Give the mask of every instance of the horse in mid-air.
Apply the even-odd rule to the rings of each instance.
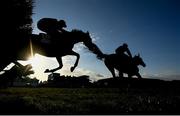
[[[93,53],[97,55],[98,58],[101,58],[102,53],[98,47],[93,43],[91,38],[89,32],[86,33],[80,30],[71,30],[73,31],[62,34],[60,38],[56,38],[55,37],[56,41],[55,43],[51,43],[51,39],[48,35],[44,34],[43,35],[43,36],[40,34],[32,34],[30,41],[30,47],[31,51],[33,54],[37,53],[44,56],[51,57],[56,57],[57,60],[59,65],[57,68],[51,69],[47,69],[46,68],[45,73],[51,72],[54,72],[62,68],[63,67],[62,58],[64,56],[69,55],[73,55],[77,57],[74,66],[71,67],[71,71],[72,73],[77,66],[80,58],[80,55],[74,51],[72,50],[74,46],[74,44],[81,42]],[[15,60],[27,60],[27,57],[23,57],[22,55]],[[42,37],[44,36],[46,36],[46,37]]]
[[[118,58],[120,57],[116,54],[108,54],[110,55],[105,55],[104,60],[104,62],[106,66],[109,70],[114,78],[115,76],[116,78],[115,69],[119,71],[119,77],[123,77],[123,73],[129,74],[128,75],[129,79],[130,78],[135,75],[136,76],[139,78],[142,78],[141,74],[140,76],[138,65],[142,65],[144,68],[146,65],[142,59],[139,54],[134,56],[133,58],[128,57],[130,56],[124,55],[124,56],[123,60],[122,58]]]

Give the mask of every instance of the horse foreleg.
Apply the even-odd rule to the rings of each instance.
[[[123,73],[119,70],[118,69],[119,73],[119,77],[123,77]]]
[[[77,57],[76,61],[73,67],[70,68],[72,69],[70,69],[72,73],[77,66],[80,58],[80,55],[77,53],[73,51],[72,50],[71,54],[68,55],[73,55]]]
[[[139,79],[141,79],[143,77],[139,74],[141,73],[138,73],[136,74]]]
[[[114,68],[108,68],[111,73],[114,79],[116,77]]]
[[[62,68],[63,66],[62,62],[62,58],[60,57],[56,57],[57,61],[58,61],[59,67],[52,69],[51,70],[47,69],[43,72],[46,73],[52,72],[52,73]]]

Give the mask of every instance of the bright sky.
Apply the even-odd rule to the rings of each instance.
[[[94,41],[104,53],[113,53],[116,48],[125,42],[128,43],[130,49],[133,55],[140,53],[145,62],[147,66],[146,68],[140,67],[141,73],[144,77],[154,77],[164,79],[180,79],[180,52],[179,54],[180,46],[180,0],[36,0],[34,6],[33,22],[34,28],[33,33],[40,33],[36,26],[38,20],[45,17],[48,17],[60,19],[64,19],[68,25],[67,30],[71,30],[76,28],[85,31],[89,31],[93,37]],[[80,61],[78,66],[74,73],[70,73],[69,69],[75,61],[74,57],[64,57],[63,62],[64,66],[60,71],[62,75],[89,75],[94,81],[94,78],[99,79],[108,77],[112,77],[110,73],[107,69],[102,61],[96,59],[95,55],[89,52],[81,46],[79,48],[78,44],[74,49],[81,55]],[[42,56],[36,55],[37,59],[40,59],[34,67],[36,72],[34,76],[41,80],[46,80],[48,75],[43,73],[46,68],[52,68],[58,66],[58,65],[55,59]]]

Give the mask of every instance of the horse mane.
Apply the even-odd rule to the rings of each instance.
[[[78,37],[79,40],[80,38],[83,39],[84,42],[87,38],[85,37],[87,37],[87,33],[83,32],[82,30],[74,29],[70,32],[72,34],[70,35],[74,37]],[[76,38],[76,39],[77,39],[78,38]]]

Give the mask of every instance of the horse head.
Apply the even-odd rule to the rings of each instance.
[[[146,65],[140,56],[140,54],[136,55],[133,57],[134,64],[135,63],[137,65],[143,65],[141,66],[146,67]]]

